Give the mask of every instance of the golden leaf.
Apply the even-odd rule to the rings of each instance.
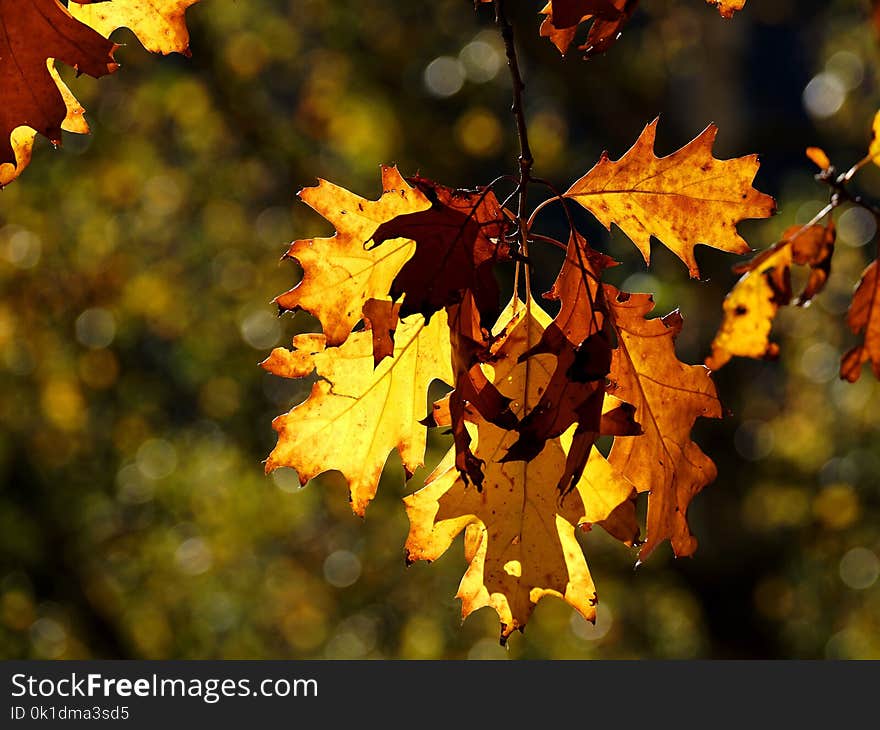
[[[878,111],[873,118],[869,147],[868,156],[875,164],[880,165],[880,111]]]
[[[792,226],[785,231],[780,242],[734,270],[744,274],[724,300],[724,319],[712,343],[712,353],[704,362],[711,370],[718,370],[734,356],[772,359],[778,356],[778,345],[770,342],[769,336],[780,306],[788,305],[792,299],[791,276],[790,271],[792,264],[810,266],[810,274],[804,290],[795,303],[804,305],[823,289],[828,279],[836,232],[834,225],[830,221],[828,225]]]
[[[423,463],[427,428],[421,422],[427,415],[427,388],[433,380],[452,381],[448,327],[445,314],[440,312],[426,325],[420,314],[401,320],[396,331],[393,356],[384,358],[374,369],[372,334],[368,331],[354,333],[342,346],[327,348],[323,335],[298,335],[293,342],[293,351],[277,347],[262,365],[266,370],[282,377],[301,378],[316,372],[319,377],[306,401],[274,420],[273,427],[278,433],[278,442],[265,464],[267,473],[281,466],[296,468],[302,485],[321,472],[339,470],[348,482],[353,512],[361,516],[376,492],[383,467],[390,452],[397,448],[407,473],[411,474]]]
[[[646,127],[633,147],[619,161],[611,161],[605,152],[598,163],[564,194],[589,210],[608,230],[615,222],[637,246],[648,263],[650,256],[650,240],[653,235],[675,253],[688,266],[691,277],[699,277],[699,271],[694,255],[694,246],[700,243],[734,253],[748,253],[749,247],[736,230],[737,224],[744,219],[769,217],[776,210],[773,198],[754,189],[751,184],[758,169],[757,156],[753,155],[729,160],[718,160],[712,157],[712,149],[718,129],[712,124],[689,144],[669,156],[658,158],[654,153],[657,119]]]
[[[140,0],[112,0],[112,2],[81,4],[74,1],[70,3],[69,8],[73,16],[108,38],[118,28],[126,27],[133,31],[145,48],[150,51],[167,55],[174,52],[189,55],[189,35],[185,20],[185,15],[188,8],[199,0],[151,0],[147,2]]]
[[[687,365],[677,360],[673,343],[682,326],[682,318],[677,311],[662,318],[644,319],[654,306],[652,296],[645,294],[625,294],[606,284],[606,298],[610,320],[619,340],[613,356],[610,378],[614,395],[635,406],[635,418],[644,430],[641,436],[615,438],[607,461],[633,483],[639,492],[649,492],[645,542],[639,557],[644,560],[663,540],[670,539],[676,556],[691,555],[696,548],[696,539],[691,535],[686,518],[687,508],[693,497],[717,476],[716,467],[691,438],[691,431],[697,417],[721,418],[721,407],[709,370],[702,365]]]
[[[377,201],[369,201],[327,181],[320,179],[317,186],[302,190],[298,197],[336,226],[336,233],[333,237],[298,240],[292,244],[286,256],[297,260],[303,268],[303,278],[298,285],[275,300],[281,308],[291,310],[302,309],[316,316],[321,322],[328,344],[337,345],[343,343],[362,316],[364,305],[371,299],[388,299],[388,293],[396,276],[415,251],[415,243],[408,239],[396,238],[371,249],[366,245],[381,224],[401,215],[430,209],[431,204],[422,193],[408,185],[395,167],[382,166],[383,193]]]
[[[502,641],[515,630],[523,628],[538,600],[547,594],[562,598],[590,621],[595,617],[596,592],[583,552],[574,534],[578,523],[601,523],[632,496],[633,485],[618,473],[595,451],[574,490],[561,497],[556,485],[567,464],[565,447],[571,444],[571,433],[547,442],[541,452],[531,461],[500,462],[503,455],[516,439],[517,432],[494,426],[470,408],[466,415],[476,445],[475,454],[486,462],[482,489],[466,485],[455,466],[455,450],[450,451],[420,491],[404,499],[411,525],[406,547],[408,560],[434,560],[446,551],[457,534],[466,529],[465,549],[469,566],[459,587],[463,617],[484,606],[492,606],[500,616]],[[512,400],[512,408],[521,416],[540,401],[540,394],[554,371],[554,355],[537,354],[519,363],[519,356],[535,346],[551,319],[533,302],[529,310],[520,302],[515,315],[512,304],[502,315],[496,330],[506,333],[493,349],[495,357],[485,368],[502,394]],[[633,515],[629,532],[631,541],[637,532]]]

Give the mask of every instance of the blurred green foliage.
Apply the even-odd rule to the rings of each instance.
[[[701,546],[694,558],[675,562],[666,548],[634,571],[635,554],[594,531],[582,537],[600,594],[598,623],[587,625],[560,601],[542,600],[524,635],[499,648],[496,615],[486,608],[460,626],[455,590],[465,565],[460,547],[432,565],[403,566],[402,547],[408,525],[399,498],[406,489],[397,456],[390,459],[379,496],[363,522],[351,515],[339,476],[329,473],[301,490],[292,472],[263,477],[261,463],[275,442],[270,420],[304,398],[307,386],[271,378],[256,366],[270,348],[315,325],[305,314],[278,319],[270,300],[299,279],[295,264],[277,262],[292,238],[327,233],[327,225],[293,197],[319,175],[368,196],[378,196],[378,165],[388,161],[451,185],[474,186],[514,169],[507,72],[486,9],[476,14],[467,0],[204,1],[189,11],[193,59],[150,57],[127,31],[120,31],[122,71],[106,80],[70,79],[94,129],[92,137],[67,136],[61,152],[40,144],[30,169],[0,196],[0,654],[5,658],[127,657],[132,658],[504,658],[880,657],[880,386],[868,372],[852,387],[836,380],[836,360],[852,339],[841,322],[850,291],[876,245],[876,224],[856,211],[843,213],[831,287],[809,309],[783,312],[778,327],[783,356],[778,363],[734,361],[717,378],[730,418],[700,425],[700,442],[720,467],[720,479],[695,500],[690,515]],[[787,225],[808,220],[825,197],[802,150],[819,144],[843,167],[863,156],[871,116],[880,102],[877,38],[867,20],[867,1],[754,0],[730,23],[700,0],[648,0],[612,52],[591,62],[563,59],[537,33],[537,2],[515,2],[537,173],[565,186],[591,166],[605,147],[619,157],[649,120],[660,112],[659,152],[669,153],[713,121],[719,125],[718,157],[762,153],[758,187],[780,199],[780,216],[741,228],[755,249],[769,245]],[[693,283],[675,257],[659,248],[648,271],[626,239],[589,228],[592,242],[624,262],[612,275],[629,288],[654,290],[660,314],[680,305],[686,320],[679,357],[701,362],[721,315],[721,300],[734,281],[730,256],[704,248],[698,255],[708,281]],[[865,193],[880,198],[880,170],[871,169],[858,180]],[[559,261],[548,252],[537,286],[547,286]],[[447,445],[439,436],[430,448],[429,466]],[[546,232],[563,231],[550,215]]]

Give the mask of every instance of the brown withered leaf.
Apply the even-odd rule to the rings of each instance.
[[[510,407],[510,399],[502,395],[486,375],[480,365],[493,357],[493,342],[497,349],[497,341],[481,326],[480,317],[473,294],[470,290],[465,290],[462,301],[447,308],[447,317],[449,325],[454,388],[447,400],[454,445],[456,467],[465,483],[473,482],[479,490],[483,482],[483,461],[475,456],[470,447],[471,437],[465,425],[465,412],[468,406],[476,410],[482,418],[502,428],[509,429],[516,427],[517,419]]]
[[[377,201],[369,201],[325,180],[319,180],[317,186],[304,189],[298,194],[301,199],[335,226],[336,232],[333,237],[298,240],[291,245],[286,257],[296,259],[303,269],[303,278],[297,286],[275,299],[279,307],[286,310],[304,309],[320,320],[329,345],[338,345],[344,342],[362,317],[364,305],[371,299],[385,299],[397,274],[415,251],[415,243],[406,237],[386,242],[382,247],[370,248],[368,244],[377,228],[383,223],[401,215],[429,209],[431,204],[420,191],[409,186],[395,167],[382,166],[381,171],[383,193]]]
[[[396,303],[389,300],[371,299],[364,304],[363,311],[364,319],[372,336],[374,361],[376,366],[386,357],[392,356],[394,352],[394,337],[399,321],[400,303]]]
[[[828,280],[836,233],[832,222],[827,225],[793,226],[785,231],[780,242],[733,270],[744,274],[725,299],[723,306],[724,316],[721,326],[712,343],[712,353],[704,362],[710,369],[717,370],[728,362],[733,356],[772,359],[778,357],[779,347],[769,339],[773,323],[780,307],[792,303],[791,266],[795,264],[810,267],[809,277],[795,304],[804,306],[823,289]]]
[[[435,378],[451,384],[449,337],[445,313],[439,313],[429,324],[420,316],[403,319],[398,326],[393,356],[374,366],[372,336],[369,331],[354,333],[339,347],[327,348],[324,335],[297,335],[292,350],[277,347],[262,365],[267,371],[286,378],[302,378],[315,372],[319,377],[306,401],[274,420],[273,427],[278,433],[278,442],[265,464],[267,473],[281,466],[296,468],[302,485],[318,474],[330,470],[339,470],[348,482],[353,512],[361,516],[375,494],[383,467],[390,452],[396,448],[409,475],[423,463],[426,441],[426,427],[422,422],[426,416],[427,388]]]
[[[415,252],[398,273],[387,292],[396,301],[405,294],[400,313],[404,317],[417,313],[429,318],[436,312],[461,301],[463,290],[472,291],[483,322],[490,324],[497,317],[499,308],[499,289],[493,273],[493,264],[509,259],[509,246],[503,239],[509,222],[493,192],[488,189],[470,191],[447,188],[424,178],[417,177],[408,179],[420,194],[431,202],[430,208],[400,215],[381,224],[373,235],[373,254],[380,255],[385,251],[387,241],[405,239],[415,241]]]
[[[578,48],[588,58],[606,52],[617,40],[638,6],[638,0],[613,0],[594,2],[586,0],[563,3],[559,0],[551,0],[541,12],[546,16],[540,25],[540,35],[549,39],[563,55],[567,54],[578,33],[578,29],[581,24],[590,24],[585,41]]]
[[[3,101],[0,105],[0,187],[17,177],[29,161],[35,133],[41,134],[57,145],[61,143],[61,128],[72,124],[78,106],[69,91],[54,71],[52,58],[96,78],[114,72],[118,66],[113,57],[116,45],[73,18],[67,10],[55,0],[0,0],[0,97]]]
[[[722,411],[709,370],[701,365],[686,365],[676,358],[674,342],[682,327],[682,318],[677,311],[661,318],[645,319],[654,306],[652,296],[645,294],[628,294],[606,285],[609,318],[617,336],[617,347],[614,351],[610,376],[614,395],[635,406],[635,418],[642,426],[643,434],[635,437],[615,437],[608,459],[609,463],[634,484],[638,491],[649,493],[645,542],[639,555],[643,561],[663,540],[670,539],[676,556],[691,555],[696,548],[696,539],[691,535],[686,518],[688,505],[696,494],[717,476],[716,467],[691,438],[691,432],[697,417],[721,418]]]
[[[847,352],[841,360],[840,377],[854,383],[860,377],[863,364],[870,361],[875,375],[880,380],[880,276],[878,272],[880,265],[876,259],[865,270],[857,287],[847,314],[847,323],[854,334],[862,337],[862,342]]]
[[[523,362],[538,354],[548,353],[556,356],[556,364],[537,404],[522,419],[516,428],[520,436],[504,456],[503,461],[532,459],[542,450],[547,440],[558,437],[577,423],[565,470],[557,486],[562,493],[568,492],[580,477],[598,435],[636,435],[639,427],[630,419],[614,423],[614,432],[602,430],[602,414],[605,397],[606,377],[610,370],[612,353],[604,294],[599,281],[604,269],[615,264],[613,260],[592,250],[581,235],[573,230],[559,276],[545,298],[561,301],[560,311],[552,323],[544,330],[538,343],[520,356]],[[625,416],[622,410],[617,416]]]
[[[186,10],[200,0],[151,0],[147,2],[140,0],[113,0],[109,2],[86,3],[72,0],[68,7],[73,16],[108,38],[116,29],[124,27],[131,29],[146,49],[153,52],[167,54],[175,52],[190,56],[188,31],[185,20]]]
[[[634,539],[637,531],[634,521],[625,529],[626,509],[616,511],[621,505],[629,504],[633,487],[598,454],[588,465],[585,475],[572,492],[561,498],[555,486],[565,466],[566,455],[560,439],[550,440],[533,461],[500,463],[498,459],[516,438],[516,433],[487,422],[469,407],[466,416],[476,443],[476,455],[486,462],[485,479],[481,492],[465,484],[454,465],[454,451],[450,451],[421,490],[404,499],[411,525],[406,547],[408,561],[436,559],[448,549],[456,535],[465,530],[465,551],[469,566],[459,588],[463,617],[484,606],[492,606],[500,616],[502,641],[526,623],[538,599],[550,594],[564,599],[590,621],[595,617],[596,591],[574,529],[580,523],[600,524],[607,518],[614,520],[610,527]],[[552,371],[553,356],[542,354],[520,363],[519,356],[534,344],[551,320],[533,303],[530,311],[520,301],[515,315],[511,305],[501,316],[504,335],[497,345],[496,358],[489,367],[493,381],[521,415],[537,400]]]
[[[15,163],[0,163],[0,189],[15,180],[28,165],[31,159],[33,147],[37,132],[29,127],[19,127],[12,131],[10,139],[15,155]],[[66,110],[66,114],[60,128],[64,131],[80,134],[88,134],[90,130],[84,116],[85,110],[72,93],[60,76],[55,66],[54,59],[48,59],[47,66],[50,74],[62,96]]]
[[[658,158],[654,153],[657,119],[646,127],[633,147],[619,161],[611,161],[605,152],[598,163],[564,194],[589,210],[609,231],[613,222],[634,242],[649,263],[652,235],[672,250],[688,267],[692,278],[700,276],[693,249],[699,243],[734,253],[747,253],[750,248],[737,232],[736,225],[744,219],[769,217],[776,210],[773,198],[754,189],[751,184],[758,170],[758,157],[754,155],[728,160],[717,160],[711,154],[718,127],[711,125],[689,144],[669,156]]]

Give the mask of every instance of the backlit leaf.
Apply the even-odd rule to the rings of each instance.
[[[716,160],[711,153],[718,129],[712,124],[689,144],[669,156],[658,158],[654,153],[657,119],[646,127],[633,147],[619,161],[612,161],[605,152],[598,163],[564,194],[589,210],[609,231],[613,222],[636,244],[648,263],[651,237],[655,237],[674,252],[687,266],[692,277],[700,276],[693,249],[699,243],[734,253],[745,253],[750,249],[735,229],[738,223],[749,218],[764,218],[773,214],[776,205],[771,197],[755,190],[751,185],[759,166],[755,155],[728,160]]]
[[[318,474],[330,470],[339,470],[348,482],[353,512],[361,516],[375,494],[384,465],[390,452],[397,450],[409,475],[423,463],[426,441],[427,390],[434,378],[451,384],[449,337],[444,313],[440,313],[427,325],[419,315],[402,320],[398,328],[393,355],[374,367],[372,334],[368,331],[355,333],[340,347],[327,347],[323,335],[297,335],[292,350],[277,347],[262,365],[267,371],[286,378],[304,378],[314,371],[319,377],[307,400],[273,422],[273,427],[278,433],[278,443],[266,462],[266,473],[283,466],[296,468],[302,485]]]

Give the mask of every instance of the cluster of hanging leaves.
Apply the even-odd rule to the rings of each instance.
[[[712,352],[705,364],[715,371],[735,356],[773,359],[779,356],[779,347],[769,339],[779,308],[786,305],[805,306],[823,290],[830,274],[835,238],[833,215],[836,208],[847,201],[863,205],[861,198],[851,196],[846,187],[858,171],[867,165],[880,163],[880,111],[874,118],[869,148],[866,156],[845,172],[839,173],[824,151],[818,148],[809,148],[806,155],[820,169],[817,178],[831,187],[831,200],[813,221],[804,226],[793,226],[785,231],[780,241],[733,270],[743,274],[724,302],[722,323],[712,343]],[[839,373],[842,378],[853,383],[860,377],[864,364],[870,362],[875,375],[880,379],[880,279],[877,258],[867,266],[854,292],[846,317],[847,325],[859,342],[842,356]],[[796,298],[792,293],[791,272],[793,264],[806,268],[807,278],[803,290]],[[880,212],[871,207],[875,217]]]
[[[586,29],[585,39],[578,49],[587,58],[604,53],[616,42],[638,7],[639,0],[548,0],[540,12],[543,17],[540,27],[540,35],[549,39],[557,48],[562,55],[566,55],[582,30]],[[729,18],[744,7],[746,0],[705,0],[709,5],[716,6],[723,17]],[[496,0],[474,0],[478,3],[491,3]]]
[[[66,7],[56,0],[0,0],[0,166],[0,188],[17,178],[30,162],[36,135],[41,133],[56,146],[61,145],[62,131],[86,134],[90,130],[84,118],[85,111],[60,77],[56,67],[59,62],[96,78],[115,72],[119,67],[114,55],[119,46],[107,39],[119,27],[130,28],[147,50],[159,53],[189,53],[189,38],[185,23],[185,10],[199,0],[152,0],[146,3],[139,0],[70,0]]]
[[[284,466],[296,469],[303,484],[324,471],[338,470],[348,483],[353,511],[361,516],[375,495],[387,456],[396,449],[409,477],[423,463],[429,427],[451,433],[453,446],[420,489],[404,499],[411,526],[405,550],[408,561],[436,559],[463,531],[468,567],[459,589],[464,617],[482,606],[492,606],[500,616],[502,640],[525,625],[537,601],[546,594],[561,597],[589,620],[595,619],[596,592],[577,533],[598,526],[627,546],[639,545],[642,561],[667,539],[676,555],[691,555],[697,546],[686,519],[689,503],[716,475],[716,467],[690,436],[697,417],[720,418],[721,408],[708,367],[679,362],[674,343],[684,323],[678,311],[656,318],[650,294],[622,292],[602,280],[614,260],[596,250],[572,227],[568,241],[547,240],[499,202],[493,189],[453,190],[421,177],[404,178],[395,167],[382,168],[382,196],[371,202],[325,180],[299,193],[301,199],[335,226],[334,236],[294,241],[286,255],[301,264],[302,281],[276,300],[282,311],[306,310],[321,322],[323,333],[296,335],[291,348],[276,348],[262,365],[267,371],[286,378],[317,377],[307,400],[273,422],[279,439],[266,464],[267,471]],[[605,155],[561,196],[562,205],[580,204],[607,228],[616,223],[648,260],[652,236],[668,247],[698,276],[693,247],[701,243],[734,253],[749,250],[735,228],[741,220],[771,216],[775,201],[751,187],[759,165],[755,156],[720,161],[711,155],[717,129],[713,125],[676,153],[660,158],[654,154],[655,120],[620,160]],[[549,242],[565,251],[556,283],[544,297],[559,304],[553,318],[530,295],[515,292],[505,307],[494,273],[498,266],[525,269],[527,246]],[[452,391],[429,409],[426,395],[433,380],[448,384]],[[635,504],[639,494],[648,494],[646,525],[637,524]],[[601,435],[614,439],[607,457],[595,447]]]

